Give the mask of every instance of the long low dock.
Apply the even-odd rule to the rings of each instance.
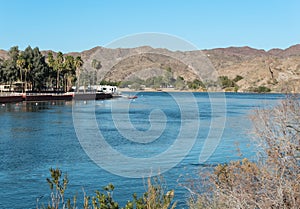
[[[113,98],[112,94],[104,93],[73,93],[57,94],[49,93],[51,94],[43,93],[13,93],[9,94],[0,94],[0,103],[16,103],[25,101],[25,102],[46,101],[62,100],[66,101],[79,100],[100,100],[109,99]]]
[[[24,101],[23,97],[21,96],[23,95],[6,95],[4,96],[0,95],[0,103],[15,103]]]

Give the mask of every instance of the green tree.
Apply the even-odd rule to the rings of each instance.
[[[15,47],[11,47],[8,53],[9,57],[9,59],[4,62],[4,66],[5,66],[3,74],[5,78],[5,82],[9,84],[10,85],[12,85],[12,83],[17,81],[18,80],[20,76],[19,75],[19,71],[17,66],[17,62],[19,54],[20,50],[19,52],[18,46],[13,46]]]
[[[54,68],[55,64],[55,60],[53,56],[53,54],[54,53],[50,52],[49,51],[47,60],[49,67],[50,67]]]
[[[235,83],[243,79],[243,77],[239,75],[238,75],[233,79],[233,83],[234,81]]]
[[[93,59],[91,65],[93,68],[98,70],[101,69],[102,65],[101,66],[101,61],[96,60],[98,59]]]
[[[219,82],[222,88],[224,89],[230,87],[234,87],[236,86],[235,82],[228,78],[228,76],[219,76]]]
[[[153,83],[154,83],[153,87],[156,89],[161,88],[164,81],[163,80],[163,76],[156,76],[158,77],[154,77],[154,79]]]
[[[62,52],[58,52],[56,58],[54,62],[54,70],[55,70],[57,74],[56,81],[56,89],[59,90],[60,88],[60,74],[64,67],[64,57]]]
[[[153,87],[154,85],[154,77],[149,77],[151,78],[147,78],[145,82],[145,85],[148,87]]]
[[[262,93],[267,93],[271,91],[271,89],[267,87],[263,86],[259,86],[259,87],[253,89],[253,92]]]
[[[24,56],[25,62],[25,70],[24,74],[25,90],[29,89],[30,87],[32,91],[32,84],[33,76],[34,76],[32,72],[33,66],[33,61],[34,55],[33,50],[29,45],[22,53],[23,58]]]
[[[24,91],[23,78],[24,71],[25,69],[26,61],[21,53],[18,57],[18,59],[16,63],[18,68],[19,68],[20,74],[20,80],[22,83],[22,92]]]
[[[48,54],[47,61],[49,69],[49,73],[48,82],[49,82],[51,87],[55,86],[53,85],[53,84],[55,80],[55,84],[56,86],[56,74],[57,74],[55,70],[55,60],[52,52],[49,52]]]
[[[65,57],[64,70],[63,74],[64,76],[65,81],[64,88],[66,92],[70,90],[72,85],[76,78],[76,68],[74,63],[74,57],[69,55]]]
[[[163,82],[164,80],[164,86],[167,87],[168,87],[173,84],[174,80],[172,70],[169,66],[164,73],[164,77]]]
[[[83,62],[80,56],[77,56],[74,61],[74,64],[76,69],[77,85],[77,91],[79,90],[80,82],[80,78],[81,74],[80,76],[81,72],[81,68],[83,64]]]
[[[265,86],[260,86],[256,87],[252,87],[248,88],[249,93],[250,92],[261,93],[266,93],[271,92],[271,89]]]
[[[178,76],[175,83],[175,88],[181,90],[183,90],[184,89],[186,85],[185,84],[184,78],[180,76]]]
[[[22,92],[24,89],[39,90],[45,87],[47,79],[49,78],[49,67],[45,60],[45,57],[41,53],[38,47],[32,49],[29,45],[24,51],[20,51],[16,45],[10,49],[8,53],[9,57],[7,60],[2,61],[1,66],[1,76],[0,80],[11,85],[14,82],[18,82],[18,81],[22,82]],[[23,82],[25,85],[24,87]]]
[[[29,89],[33,90],[40,90],[46,86],[46,82],[49,75],[49,67],[46,62],[44,56],[40,53],[38,46],[33,49],[29,46],[21,53],[20,58],[20,64],[22,59],[26,60],[25,61],[22,66],[24,70],[24,73],[25,89],[31,88]]]
[[[42,55],[38,47],[36,47],[33,49],[33,53],[32,66],[33,67],[32,72],[33,76],[32,77],[32,90],[40,90],[45,88],[47,80],[50,74],[49,73],[49,67],[47,64],[45,60],[45,56]]]
[[[13,61],[15,64],[18,59],[20,51],[19,52],[18,46],[14,46],[12,47],[11,47],[8,53],[9,56],[11,61]]]
[[[197,79],[193,80],[193,82],[188,82],[188,85],[189,89],[194,89],[195,90],[201,88],[206,88],[203,82]]]

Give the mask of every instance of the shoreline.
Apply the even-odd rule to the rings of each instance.
[[[86,93],[82,93],[76,94],[72,93],[56,94],[47,94],[43,93],[31,94],[33,93],[27,95],[23,93],[6,93],[0,92],[0,104],[7,103],[29,102],[36,101],[48,101],[63,100],[67,101],[76,100],[97,100],[112,99],[115,97],[111,94],[107,94],[103,93],[102,94]],[[205,94],[216,93],[216,94],[220,93],[241,94],[254,94],[252,95],[260,94],[277,95],[275,94],[290,95],[296,95],[300,96],[300,92],[292,92],[288,93],[278,92],[264,92],[260,93],[254,92],[244,92],[222,91],[211,91],[183,90],[179,90],[171,88],[164,88],[158,89],[146,88],[142,90],[135,90],[128,88],[119,88],[119,92],[121,96],[124,91],[124,95],[125,94],[145,92],[154,93],[164,92],[175,93],[207,93]]]
[[[182,92],[199,93],[232,93],[249,94],[300,94],[300,92],[264,92],[260,93],[256,92],[252,92],[236,91],[238,92],[232,91],[212,91],[194,90],[180,90],[172,88],[161,88],[157,90],[157,89],[150,88],[146,88],[142,90],[136,90],[128,88],[118,88],[119,92],[154,92],[152,93],[159,92]]]

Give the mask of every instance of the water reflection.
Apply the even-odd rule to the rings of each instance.
[[[61,101],[57,100],[59,101],[46,101],[40,102],[42,101],[36,102],[27,102],[13,103],[1,104],[0,107],[0,112],[37,112],[43,110],[50,109],[52,105],[53,106],[59,106],[72,105],[72,101]]]

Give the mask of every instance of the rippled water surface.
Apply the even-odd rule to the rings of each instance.
[[[195,176],[201,166],[213,165],[245,157],[255,160],[255,145],[250,139],[251,124],[249,120],[249,115],[253,109],[276,104],[285,95],[275,94],[262,95],[254,94],[239,94],[227,93],[224,98],[215,94],[196,93],[192,96],[187,93],[176,93],[172,96],[165,92],[153,93],[142,93],[137,94],[138,98],[134,100],[123,98],[118,99],[92,102],[77,102],[77,107],[83,112],[94,112],[98,126],[96,131],[100,131],[107,142],[113,149],[122,154],[134,158],[151,158],[167,151],[176,140],[182,131],[192,135],[189,128],[200,122],[197,128],[198,132],[195,142],[185,157],[174,167],[163,174],[168,189],[175,189],[175,195],[180,207],[184,209],[189,192],[179,185],[191,176]],[[40,197],[40,202],[47,204],[50,193],[46,179],[49,175],[49,168],[56,167],[68,173],[70,183],[66,194],[68,198],[78,193],[79,202],[83,195],[83,189],[89,195],[93,195],[95,190],[101,188],[111,182],[115,185],[114,199],[124,205],[134,192],[141,193],[145,191],[145,178],[129,178],[110,173],[99,166],[88,157],[77,138],[73,122],[72,102],[40,102],[38,103],[30,103],[8,104],[0,106],[0,190],[0,208],[36,208],[36,199]],[[126,123],[128,118],[131,125],[126,126],[121,129],[129,134],[132,128],[140,133],[151,129],[150,115],[156,110],[160,120],[155,123],[162,123],[157,128],[157,132],[162,131],[158,138],[146,143],[134,142],[119,131],[115,120]],[[199,163],[199,157],[207,137],[214,137],[214,133],[220,132],[224,129],[215,152],[204,162]],[[177,161],[175,155],[165,159],[165,163]],[[184,105],[187,117],[183,118],[180,105]],[[221,124],[211,124],[214,119],[218,121],[226,121],[225,126]],[[197,111],[191,106],[191,101],[196,101]],[[237,147],[241,150],[242,156],[237,155]],[[134,169],[133,165],[128,162],[128,168]],[[112,166],[118,166],[118,162],[111,162]],[[179,104],[174,95],[181,99]]]

